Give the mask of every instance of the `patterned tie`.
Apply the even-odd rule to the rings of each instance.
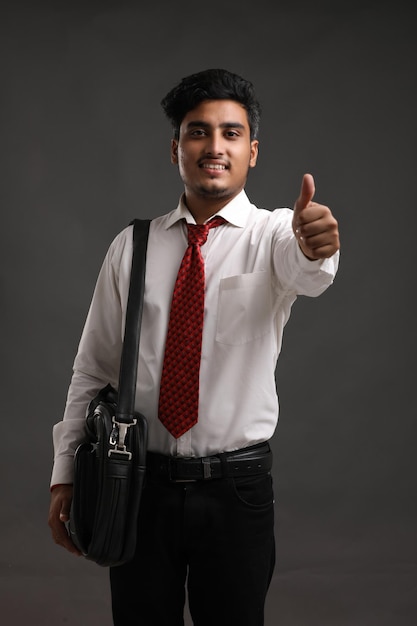
[[[215,217],[206,224],[200,225],[187,224],[188,230],[188,246],[182,260],[175,284],[172,301],[161,381],[159,404],[159,419],[174,437],[178,438],[198,422],[199,386],[199,379],[204,311],[205,277],[204,262],[200,248],[206,241],[209,229],[225,223],[223,218]]]

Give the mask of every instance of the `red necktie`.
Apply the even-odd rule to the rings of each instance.
[[[199,376],[204,315],[205,271],[200,246],[206,242],[209,229],[224,224],[225,220],[220,217],[215,217],[206,224],[200,225],[187,224],[188,230],[188,246],[182,260],[175,284],[172,301],[161,381],[159,403],[159,419],[176,439],[192,427],[198,420],[199,388]]]

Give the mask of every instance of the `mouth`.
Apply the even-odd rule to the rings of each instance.
[[[220,174],[225,171],[229,169],[227,165],[225,163],[211,162],[207,161],[203,161],[199,163],[199,167],[205,171],[209,174],[216,175]]]
[[[204,163],[199,166],[202,167],[204,169],[223,170],[227,169],[225,165],[219,164],[212,164]]]

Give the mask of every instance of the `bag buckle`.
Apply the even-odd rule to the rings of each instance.
[[[123,454],[127,456],[128,460],[131,460],[133,454],[126,449],[125,441],[129,428],[137,423],[136,418],[130,423],[118,422],[113,415],[112,420],[113,424],[113,428],[110,434],[109,441],[110,445],[114,447],[107,452],[109,457],[113,454]]]

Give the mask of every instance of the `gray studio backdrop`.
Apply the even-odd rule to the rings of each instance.
[[[46,523],[52,455],[51,428],[62,416],[73,359],[99,267],[112,238],[134,217],[152,217],[174,208],[182,188],[176,171],[169,161],[170,130],[158,103],[169,88],[186,74],[210,67],[225,67],[253,80],[264,107],[258,167],[249,175],[248,194],[259,207],[293,206],[304,171],[315,175],[318,200],[331,206],[340,223],[343,244],[340,271],[335,283],[320,299],[297,301],[287,328],[277,374],[282,413],[273,443],[275,458],[277,565],[267,605],[267,626],[413,626],[417,624],[415,323],[411,301],[415,284],[416,59],[415,10],[400,2],[272,2],[261,0],[247,7],[238,1],[202,5],[190,0],[174,2],[39,2],[2,4],[0,24],[1,102],[1,305],[2,327],[1,422],[0,619],[3,626],[54,625],[111,625],[107,571],[66,553],[52,543]]]

